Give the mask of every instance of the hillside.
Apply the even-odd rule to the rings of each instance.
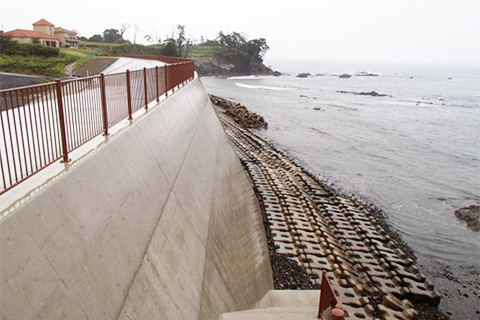
[[[78,49],[54,48],[47,48],[32,44],[19,44],[3,39],[0,55],[0,72],[49,77],[61,77],[73,75],[83,76],[96,74],[113,62],[113,57],[125,55],[168,55],[167,45],[152,45],[148,46],[127,44],[115,44],[88,42],[82,41]],[[264,54],[268,48],[265,43],[258,44],[242,39],[234,39],[233,43],[225,44],[215,41],[207,41],[206,43],[184,47],[180,51],[182,55],[194,60],[197,72],[201,76],[231,76],[255,74],[260,75],[274,75],[278,74],[265,66],[262,61]],[[174,56],[180,56],[179,52],[174,50]],[[6,50],[7,46],[11,50]]]

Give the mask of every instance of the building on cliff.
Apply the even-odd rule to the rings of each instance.
[[[57,47],[78,48],[79,41],[77,36],[77,32],[68,30],[60,27],[57,27],[43,18],[33,24],[33,30],[17,29],[3,33],[2,36],[8,36],[13,40],[22,43],[38,43],[44,46]]]

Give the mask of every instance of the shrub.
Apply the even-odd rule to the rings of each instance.
[[[109,48],[106,50],[109,55],[121,55],[125,54],[144,55],[161,55],[161,51],[158,47],[154,46],[146,46],[135,44],[121,44],[123,45],[107,47]]]
[[[38,44],[20,43],[12,40],[8,37],[1,36],[0,39],[0,54],[10,55],[31,56],[51,57],[55,57],[59,55],[59,48],[47,47]]]

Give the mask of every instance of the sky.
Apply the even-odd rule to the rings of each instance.
[[[3,1],[0,11],[0,29],[7,31],[15,29],[31,29],[33,23],[43,18],[60,27],[78,31],[81,36],[89,37],[95,34],[101,34],[108,28],[120,29],[124,23],[131,26],[125,33],[125,39],[139,43],[147,43],[143,38],[147,35],[162,40],[171,35],[178,25],[184,25],[188,36],[199,41],[201,37],[213,40],[221,30],[226,34],[234,31],[243,33],[250,39],[265,38],[270,48],[265,58],[311,59],[429,63],[434,62],[468,65],[480,65],[480,1],[476,0],[309,0],[287,1],[283,0],[271,1],[245,0],[232,2],[223,0],[196,0],[166,1],[138,0],[126,2],[106,0],[86,0],[75,2],[51,0],[47,2],[35,0]]]

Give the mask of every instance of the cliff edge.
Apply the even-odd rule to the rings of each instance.
[[[226,76],[257,75],[272,75],[277,76],[282,73],[275,71],[265,66],[261,61],[252,61],[246,65],[241,65],[219,61],[218,57],[212,56],[204,56],[202,57],[193,57],[190,59],[194,60],[196,70],[200,76]]]

